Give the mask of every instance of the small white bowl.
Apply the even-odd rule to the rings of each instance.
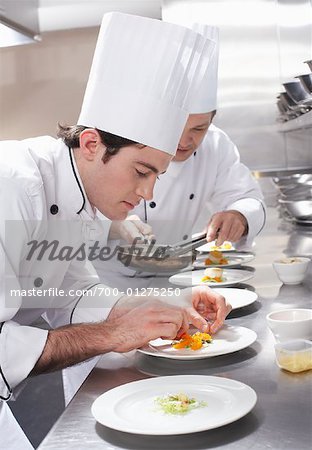
[[[312,342],[307,340],[299,339],[282,342],[284,343],[275,344],[276,359],[279,366],[281,368],[294,373],[310,370],[312,369]]]
[[[273,266],[280,280],[285,284],[289,284],[293,285],[301,283],[303,280],[307,271],[310,260],[310,258],[293,256],[294,257],[287,257],[277,260],[273,262]]]
[[[312,339],[312,309],[289,309],[274,311],[270,313],[266,316],[267,323],[277,341],[284,341],[294,339]]]

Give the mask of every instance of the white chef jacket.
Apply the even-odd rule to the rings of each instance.
[[[139,216],[141,220],[150,224],[157,239],[158,243],[176,243],[188,238],[193,234],[202,230],[209,220],[207,214],[225,210],[236,210],[240,212],[246,217],[248,224],[248,235],[242,238],[239,242],[241,249],[250,247],[253,239],[261,230],[265,222],[265,207],[262,201],[263,197],[259,186],[252,176],[248,168],[240,162],[239,152],[234,144],[222,130],[211,124],[203,142],[193,156],[182,162],[171,162],[165,174],[161,174],[155,185],[153,199],[147,203],[141,202],[131,213]],[[104,262],[98,259],[94,260],[93,264],[102,282],[126,292],[127,288],[142,288],[162,286],[164,281],[156,279],[149,273],[139,274],[123,265],[115,258]],[[63,379],[65,390],[65,402],[68,403],[95,364],[95,359],[83,364],[71,367],[64,371]],[[112,249],[119,242],[110,242]],[[206,209],[206,216],[201,213]]]
[[[265,208],[263,202],[263,197],[259,186],[247,167],[240,162],[240,158],[237,148],[223,131],[211,124],[202,143],[195,153],[184,162],[171,162],[165,174],[161,174],[155,185],[153,199],[147,203],[142,202],[130,213],[138,215],[140,219],[150,224],[159,244],[177,243],[191,237],[195,233],[201,231],[208,222],[208,216],[203,215],[203,209],[209,215],[219,211],[236,210],[244,215],[248,223],[248,235],[243,237],[236,247],[241,248],[250,247],[253,239],[263,228],[265,221]],[[125,267],[116,259],[103,262],[98,259],[93,262],[102,282],[111,286],[124,290],[128,287],[147,287],[142,279],[133,278],[135,271]]]
[[[106,221],[107,227],[98,224],[95,214],[85,194],[72,153],[61,140],[57,140],[50,137],[41,137],[22,141],[4,141],[0,143],[0,204],[1,208],[0,229],[0,381],[0,412],[1,448],[27,449],[31,445],[17,425],[5,402],[14,395],[14,390],[29,374],[35,365],[43,350],[47,339],[47,331],[30,326],[33,321],[45,312],[51,324],[55,326],[86,321],[105,319],[112,305],[118,300],[119,296],[103,297],[99,288],[99,280],[88,259],[66,258],[52,260],[50,252],[46,252],[40,257],[29,257],[29,242],[36,240],[40,242],[45,239],[51,243],[53,238],[59,239],[59,250],[68,244],[74,250],[84,242],[97,239],[100,232],[104,243],[110,222]],[[47,295],[36,295],[32,293],[50,289],[63,289],[65,294],[61,296],[53,291]],[[16,432],[14,438],[6,431],[15,428]],[[83,295],[80,291],[88,291],[88,295]],[[11,289],[21,290],[12,294]]]

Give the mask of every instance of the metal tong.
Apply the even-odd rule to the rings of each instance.
[[[189,252],[206,243],[206,232],[202,232],[200,233],[196,233],[191,236],[191,239],[179,242],[173,245],[170,245],[166,246],[166,249],[164,254],[164,258],[182,255]]]

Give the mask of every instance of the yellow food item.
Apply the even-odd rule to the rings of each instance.
[[[179,341],[172,344],[173,348],[177,349],[181,349],[188,348],[192,350],[198,350],[202,348],[204,344],[211,343],[212,341],[212,336],[207,333],[206,333],[197,332],[192,335],[185,333]]]
[[[310,349],[305,351],[296,353],[292,355],[290,354],[286,354],[282,350],[278,356],[278,363],[280,367],[288,371],[295,373],[304,371],[312,369],[312,354]]]
[[[284,258],[278,261],[279,263],[283,264],[287,264],[302,263],[303,261],[302,259],[295,257],[291,257],[287,258]]]
[[[211,246],[211,250],[220,250],[225,249],[223,250],[228,250],[232,249],[232,245],[231,242],[227,241],[226,241],[220,246],[215,246],[217,245]]]
[[[223,273],[223,269],[219,268],[208,268],[204,270],[204,275],[209,277],[212,278],[221,278]]]
[[[205,259],[205,265],[213,265],[217,264],[220,265],[224,265],[228,263],[228,259],[218,250],[214,250],[209,253],[208,258]]]
[[[206,281],[215,282],[222,282],[223,280],[222,276],[223,272],[224,271],[220,268],[206,268],[204,272],[204,277],[201,278],[201,282],[208,282]]]
[[[205,276],[200,280],[203,282],[222,282],[223,280],[222,278],[218,277],[213,278],[206,276]]]

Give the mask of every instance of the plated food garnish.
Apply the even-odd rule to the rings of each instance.
[[[190,335],[186,333],[183,335],[179,341],[174,341],[173,345],[172,343],[173,348],[178,349],[185,349],[198,350],[212,342],[212,336],[207,333],[206,333],[197,332],[192,335]]]
[[[169,394],[165,396],[155,398],[154,402],[164,413],[169,414],[179,415],[188,413],[192,410],[206,406],[207,406],[207,403],[203,401],[198,401],[194,398],[189,398],[186,394],[182,393],[176,394]]]
[[[209,248],[212,250],[229,250],[234,249],[234,248],[231,242],[227,241],[224,241],[224,242],[221,246],[213,245]]]
[[[205,259],[205,265],[224,265],[228,264],[228,258],[227,258],[218,250],[214,250],[209,253],[208,258]]]
[[[199,342],[198,347],[202,344],[201,348],[192,347],[197,351],[192,350],[190,346],[190,340],[187,336],[183,336],[180,340],[173,341],[159,338],[151,341],[143,347],[137,350],[139,352],[148,355],[165,358],[180,360],[192,360],[209,358],[238,351],[249,346],[256,340],[257,336],[255,332],[247,328],[235,326],[223,325],[219,331],[211,337],[208,333],[203,333],[196,336],[202,337],[204,342]],[[187,332],[191,335],[197,331],[193,329]]]
[[[223,273],[223,270],[220,268],[208,268],[204,270],[204,275],[201,279],[202,282],[212,282],[219,283],[225,281],[225,279],[226,278],[222,277]]]
[[[304,261],[301,258],[297,257],[289,257],[278,260],[277,262],[283,264],[290,264],[301,263]]]

